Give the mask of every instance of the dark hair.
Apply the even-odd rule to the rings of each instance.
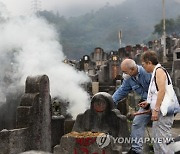
[[[155,51],[146,51],[142,54],[141,59],[142,62],[143,60],[146,64],[148,61],[151,61],[153,65],[157,65],[158,64],[158,60],[157,55]]]

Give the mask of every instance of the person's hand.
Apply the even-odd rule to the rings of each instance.
[[[154,110],[152,110],[151,120],[154,121],[158,121],[159,115],[158,117],[159,114],[160,113]]]
[[[150,104],[146,102],[148,101],[144,101],[138,104],[138,105],[143,108],[145,108]]]

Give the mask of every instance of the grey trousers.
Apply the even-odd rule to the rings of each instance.
[[[154,140],[153,142],[154,154],[174,154],[174,152],[170,149],[167,147],[166,143],[172,138],[171,133],[171,128],[173,124],[174,116],[175,115],[171,115],[165,116],[164,115],[164,118],[160,112],[158,121],[153,121],[152,130],[152,136]]]

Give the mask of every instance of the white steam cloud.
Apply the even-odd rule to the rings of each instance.
[[[5,10],[4,6],[0,2],[0,31],[1,35],[0,40],[0,96],[0,102],[4,101],[6,93],[10,87],[15,85],[20,85],[24,84],[27,76],[41,75],[44,74],[48,75],[50,80],[51,96],[58,96],[63,99],[70,102],[70,106],[69,110],[70,114],[74,117],[78,114],[84,112],[89,105],[89,96],[80,85],[89,81],[89,79],[85,73],[76,70],[70,66],[62,62],[65,58],[65,57],[62,51],[62,46],[59,44],[57,34],[53,26],[49,25],[46,21],[35,16],[25,17],[10,17],[3,11]],[[12,79],[9,82],[4,79]]]

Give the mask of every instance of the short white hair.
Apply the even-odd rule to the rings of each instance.
[[[121,65],[124,65],[126,68],[131,69],[136,67],[136,62],[132,59],[125,59],[122,63]]]
[[[135,68],[136,66],[136,64],[134,60],[131,60],[128,64],[127,62],[127,67],[131,69],[131,68]]]

